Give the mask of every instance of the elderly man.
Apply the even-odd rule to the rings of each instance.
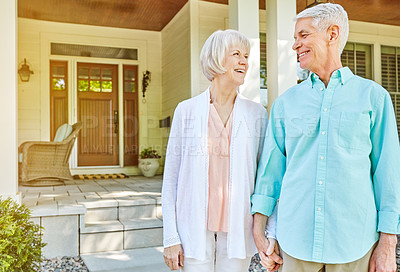
[[[276,230],[283,260],[282,272],[293,272],[346,271],[350,272],[396,271],[395,250],[399,230],[400,198],[400,152],[395,117],[389,93],[375,82],[354,75],[348,67],[342,67],[340,56],[348,37],[348,20],[346,11],[338,4],[321,4],[303,11],[297,15],[296,20],[293,49],[298,55],[301,67],[312,71],[307,80],[289,89],[276,100],[271,110],[270,121],[258,170],[255,191],[252,197],[252,211],[254,215],[253,232],[258,250],[264,263],[268,262],[267,254],[274,258],[264,235],[265,225],[279,198]]]

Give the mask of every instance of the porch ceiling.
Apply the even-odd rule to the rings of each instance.
[[[400,26],[400,0],[351,0],[353,1],[345,0],[331,0],[328,2],[333,2],[342,5],[347,12],[350,20],[354,20],[368,22]],[[297,0],[297,13],[303,10],[306,6],[306,2],[311,2],[306,0]]]
[[[18,0],[18,17],[50,21],[123,28],[161,31],[168,23],[185,4],[189,0],[77,0],[38,0],[34,1],[30,0]],[[334,2],[342,5],[347,11],[351,20],[370,22],[394,25],[400,26],[400,0],[335,0]],[[297,0],[297,13],[305,8],[307,0]],[[224,4],[228,4],[228,0],[202,0],[205,1]],[[265,0],[259,0],[260,8],[265,10]]]

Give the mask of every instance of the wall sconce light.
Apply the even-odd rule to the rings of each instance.
[[[318,4],[322,3],[326,3],[329,1],[327,0],[306,0],[306,8],[309,8]]]
[[[151,81],[151,72],[147,70],[144,73],[143,71],[142,86],[143,98],[142,100],[144,104],[146,102],[145,95],[146,90],[149,85],[149,84]]]
[[[20,65],[20,68],[18,69],[18,73],[22,82],[28,82],[30,78],[30,75],[35,73],[31,70],[30,70],[29,66],[26,62],[26,60],[24,57],[24,63]]]

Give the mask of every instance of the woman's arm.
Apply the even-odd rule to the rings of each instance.
[[[182,121],[180,105],[178,105],[175,111],[169,137],[164,168],[162,191],[161,199],[162,203],[163,223],[163,230],[164,258],[167,265],[171,270],[179,269],[182,264],[183,266],[183,251],[180,238],[177,229],[176,208],[178,181],[181,161],[182,149]]]

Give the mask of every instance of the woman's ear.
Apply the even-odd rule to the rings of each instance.
[[[329,45],[332,45],[338,42],[340,30],[338,25],[333,25],[328,28],[329,41]]]

